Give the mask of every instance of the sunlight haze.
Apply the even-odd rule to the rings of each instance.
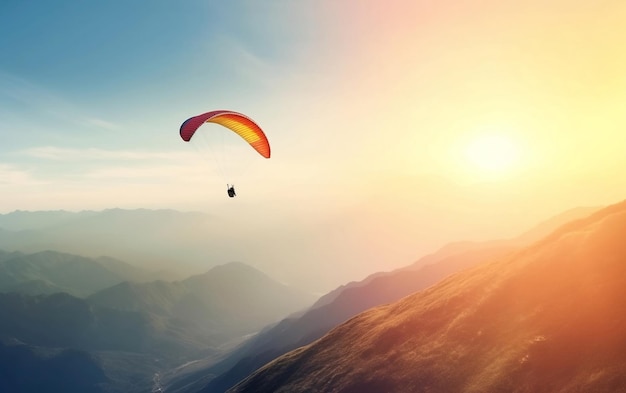
[[[135,1],[79,2],[64,0],[52,2],[3,1],[0,10],[0,213],[24,210],[170,209],[207,212],[223,227],[223,238],[238,239],[237,246],[222,250],[218,260],[207,261],[207,267],[231,261],[243,261],[281,280],[320,292],[378,271],[404,266],[450,242],[514,237],[567,208],[613,204],[626,197],[626,72],[626,2],[553,0],[460,2],[415,0],[381,1],[203,1],[169,2]],[[181,140],[178,127],[189,117],[219,108],[246,113],[263,128],[273,149],[268,161],[247,147],[232,153],[250,162],[237,178],[228,179],[199,150]],[[231,200],[226,194],[226,183],[236,183],[238,196]]]
[[[506,172],[517,164],[520,156],[520,147],[514,141],[507,137],[496,133],[492,135],[482,135],[477,137],[469,143],[465,150],[468,166],[474,165],[478,170],[483,171],[486,175],[492,174],[506,176]]]

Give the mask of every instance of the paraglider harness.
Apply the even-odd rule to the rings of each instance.
[[[235,189],[234,190],[234,185],[231,185],[227,184],[227,192],[229,197],[231,197],[231,198],[236,196]]]

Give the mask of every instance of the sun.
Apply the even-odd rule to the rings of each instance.
[[[493,134],[477,136],[476,138],[469,142],[464,151],[466,161],[476,169],[487,175],[501,175],[510,171],[515,167],[519,159],[520,153],[519,147],[514,140],[505,135]]]

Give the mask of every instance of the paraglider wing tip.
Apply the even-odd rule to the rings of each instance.
[[[180,128],[179,133],[181,137],[184,141],[189,142],[193,134],[193,132],[189,132],[189,130],[186,130],[185,127],[186,125],[193,117],[186,120],[181,124]]]

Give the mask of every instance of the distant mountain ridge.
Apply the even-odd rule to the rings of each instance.
[[[271,323],[275,322],[289,314],[309,306],[315,301],[315,297],[311,294],[280,284],[256,269],[242,263],[233,262],[212,268],[206,273],[190,277],[179,282],[122,283],[98,292],[88,298],[91,303],[116,309],[131,311],[147,311],[153,314],[194,323],[201,331],[219,332],[219,339],[233,339],[241,335],[252,333]]]
[[[167,269],[175,263],[178,270],[185,268],[189,271],[207,265],[213,255],[217,261],[222,260],[213,250],[219,248],[219,238],[218,234],[224,225],[209,214],[194,212],[182,212],[164,209],[159,210],[139,209],[108,209],[100,211],[83,211],[79,212],[57,211],[17,211],[6,214],[0,214],[0,249],[32,253],[49,250],[74,254],[93,258],[108,256],[128,262],[135,266],[156,269]],[[176,278],[183,278],[186,272]]]
[[[0,228],[11,231],[18,231],[37,230],[54,227],[66,224],[78,219],[82,219],[94,216],[98,214],[96,211],[88,211],[72,212],[63,210],[49,211],[27,211],[17,210],[10,213],[0,214]]]
[[[317,341],[279,357],[253,373],[228,392],[332,392],[353,393],[368,391],[455,392],[541,392],[560,393],[579,391],[605,393],[626,392],[626,302],[626,243],[622,240],[626,229],[626,201],[562,226],[543,239],[518,251],[453,275],[433,286],[396,302],[368,310],[342,324]]]
[[[84,297],[100,290],[127,280],[146,280],[152,274],[109,257],[91,258],[48,250],[31,254],[19,252],[12,252],[0,251],[0,292],[18,292],[30,294],[50,294],[58,292],[65,292],[80,297]]]

